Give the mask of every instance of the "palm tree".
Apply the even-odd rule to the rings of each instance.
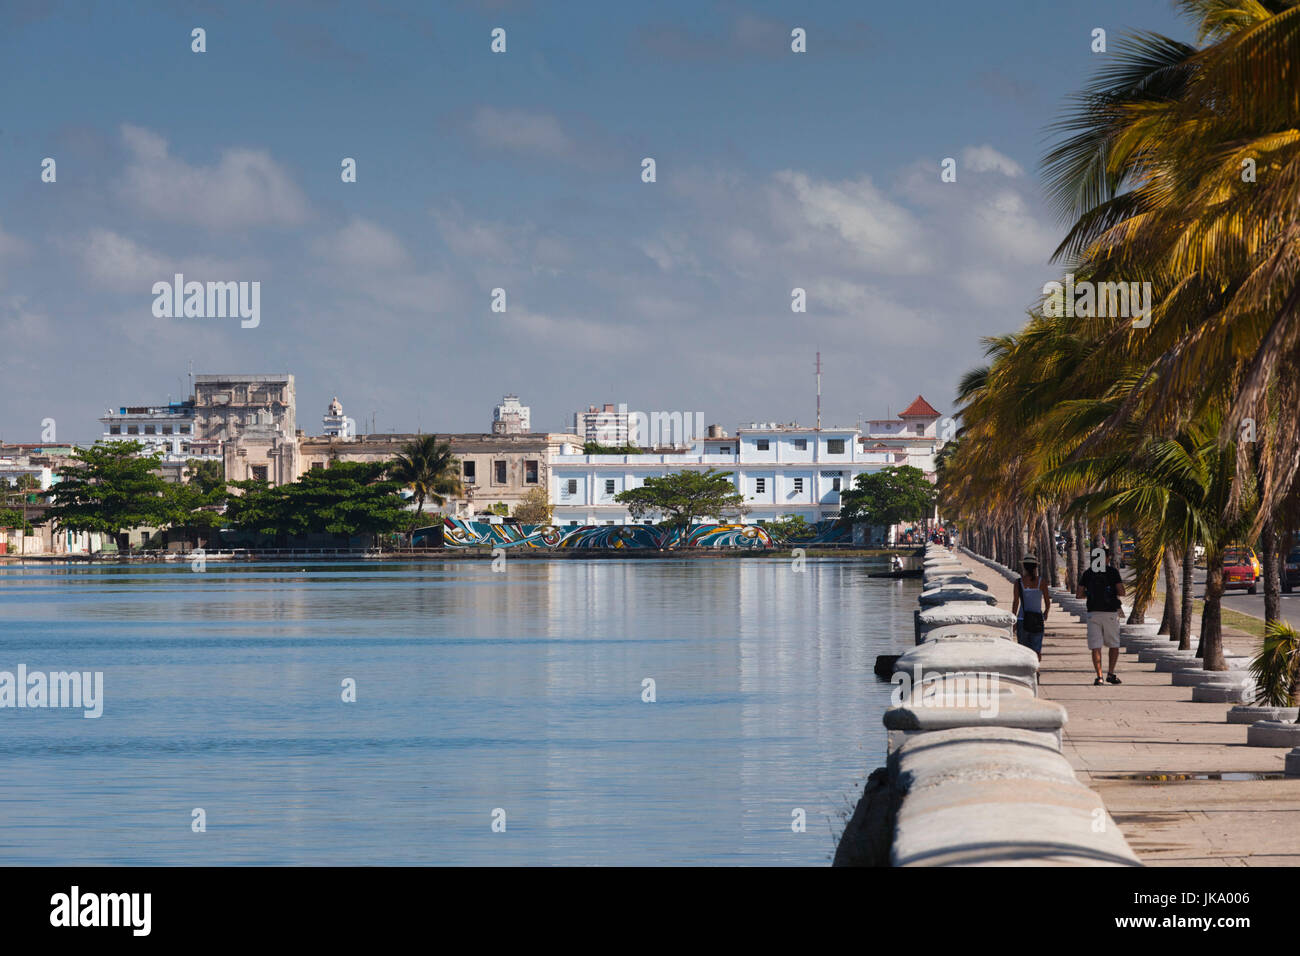
[[[389,477],[412,489],[417,502],[417,515],[421,514],[426,499],[441,507],[448,497],[463,495],[463,490],[459,475],[459,460],[452,456],[449,444],[439,443],[435,435],[427,435],[405,445],[402,452],[388,466]]]

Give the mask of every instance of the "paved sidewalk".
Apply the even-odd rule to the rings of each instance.
[[[1063,751],[1082,782],[1099,793],[1136,854],[1149,866],[1300,866],[1300,778],[1264,779],[1178,779],[1184,776],[1283,773],[1286,749],[1246,746],[1247,725],[1224,722],[1230,703],[1192,703],[1192,689],[1172,686],[1169,674],[1155,672],[1155,664],[1138,664],[1137,655],[1122,650],[1116,669],[1124,684],[1096,687],[1083,622],[1056,607],[1049,616],[1040,675],[1040,695],[1064,704],[1068,713]],[[954,553],[1009,611],[1013,584],[988,567],[959,552]],[[1225,628],[1225,644],[1237,653],[1255,654],[1260,639]]]

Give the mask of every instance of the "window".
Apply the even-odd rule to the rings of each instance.
[[[605,495],[613,495],[615,492],[615,479],[607,479],[605,482]]]
[[[254,480],[263,481],[267,481],[267,466],[263,465],[255,465],[251,467],[251,476]]]
[[[803,451],[807,451],[807,439],[801,439],[795,439],[793,443],[795,450]]]
[[[525,461],[525,483],[534,484],[538,484],[538,462],[534,460]]]
[[[566,492],[569,495],[576,495],[578,488],[578,483],[577,479],[567,479]]]
[[[765,451],[769,450],[769,440],[765,439],[758,439],[756,442],[756,450],[761,451]]]
[[[114,426],[110,426],[110,434],[119,435],[121,434],[121,426],[117,425],[112,425]]]
[[[498,460],[493,462],[494,470],[494,482],[497,484],[507,484],[507,462],[503,460]]]
[[[837,477],[832,479],[832,490],[837,492],[841,490],[841,478]]]
[[[169,425],[162,425],[161,428],[161,434],[166,435],[173,435],[173,426]]]
[[[803,478],[793,478],[793,489],[795,493],[803,493]]]
[[[731,453],[729,446],[720,447],[718,453],[726,455]]]
[[[323,463],[319,461],[314,461],[311,465],[311,471],[319,471],[324,469]]]
[[[127,425],[127,434],[134,435],[139,434],[139,427],[136,425]]]
[[[464,482],[468,484],[472,484],[476,483],[476,462],[469,460],[465,460],[462,464],[462,469]]]
[[[157,432],[154,425],[145,425],[144,428],[144,434],[149,435],[153,435]]]
[[[827,443],[827,450],[828,454],[842,454],[845,450],[845,439],[829,439]]]
[[[761,494],[765,492],[766,481],[765,478],[755,478],[755,491],[757,494]]]
[[[179,434],[190,434],[191,430],[191,425],[180,425],[179,428]]]
[[[578,526],[578,522],[575,520],[571,520],[569,523],[570,526],[574,526],[574,527]]]

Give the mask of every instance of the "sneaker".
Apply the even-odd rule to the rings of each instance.
[[[1103,686],[1103,679],[1099,676],[1094,679],[1094,686]]]
[[[1108,683],[1113,684],[1121,684],[1122,682],[1118,676],[1112,672],[1113,673],[1109,673],[1106,679]]]

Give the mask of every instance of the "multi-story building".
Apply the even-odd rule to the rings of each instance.
[[[614,455],[559,454],[551,460],[549,493],[556,525],[627,524],[634,521],[627,507],[614,500],[619,493],[640,486],[646,479],[680,471],[714,469],[729,472],[748,512],[734,519],[747,523],[761,523],[787,516],[801,516],[810,523],[839,517],[841,492],[852,487],[858,475],[907,464],[918,466],[933,480],[933,454],[941,441],[933,432],[940,415],[919,397],[895,423],[898,427],[879,437],[852,427],[816,429],[796,425],[752,424],[728,438],[718,428],[712,436],[696,441],[687,452]],[[904,427],[911,427],[912,435],[904,437]]]
[[[440,433],[433,436],[441,443],[447,443],[458,461],[464,494],[452,498],[439,510],[452,515],[466,517],[485,512],[498,503],[505,504],[511,512],[534,489],[548,487],[550,462],[558,455],[581,453],[581,442],[572,434],[529,433],[525,434]],[[300,474],[313,469],[328,468],[333,461],[390,461],[403,451],[406,445],[425,436],[411,433],[368,435],[349,440],[332,437],[306,437],[299,440]]]
[[[195,431],[195,403],[192,399],[184,402],[174,402],[163,405],[119,406],[117,411],[110,410],[98,420],[104,425],[103,441],[136,441],[144,445],[145,454],[160,453],[164,462],[183,461],[190,457],[196,457],[191,446],[197,437]]]
[[[624,446],[630,441],[629,416],[625,406],[606,403],[601,407],[590,405],[587,411],[575,413],[573,430],[581,442],[592,442],[609,446]]]
[[[276,485],[292,482],[299,475],[295,385],[293,374],[271,375],[195,375],[195,426],[197,437],[208,441],[220,442],[227,480],[261,480]]]
[[[531,432],[531,410],[529,406],[521,406],[517,395],[508,394],[503,397],[503,402],[494,407],[492,429],[492,434],[525,434]]]

